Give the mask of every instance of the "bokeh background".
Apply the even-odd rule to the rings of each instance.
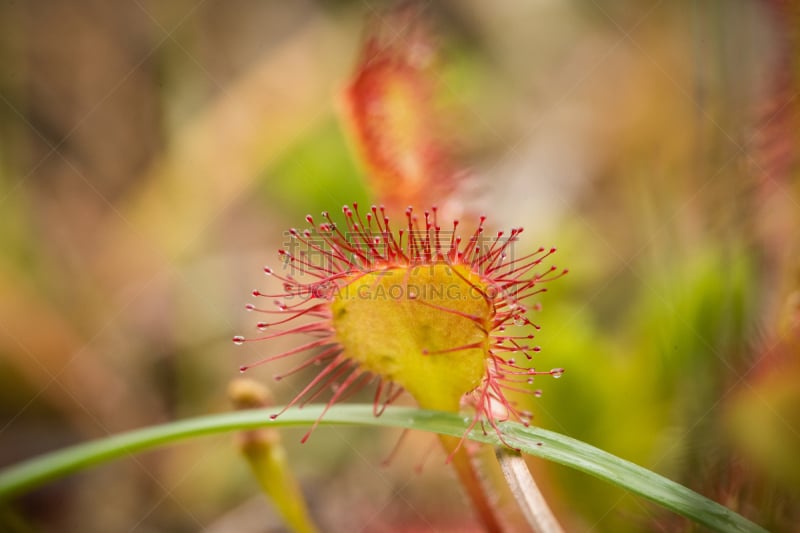
[[[540,366],[567,368],[563,379],[538,381],[545,394],[531,403],[536,423],[576,437],[677,480],[777,531],[791,531],[800,520],[800,301],[798,151],[800,53],[797,2],[786,0],[604,0],[468,1],[421,2],[420,14],[440,45],[435,88],[456,162],[471,175],[459,198],[470,210],[487,214],[495,227],[526,226],[524,247],[557,246],[556,263],[572,270],[543,299]],[[282,345],[233,347],[230,337],[254,328],[243,307],[252,288],[265,287],[261,266],[274,261],[286,228],[301,224],[305,214],[375,199],[341,122],[338,101],[358,59],[365,27],[381,19],[387,4],[376,1],[95,1],[32,0],[0,3],[0,464],[5,465],[59,447],[150,424],[230,409],[225,389],[239,367]],[[2,531],[283,531],[227,434],[132,457],[54,483],[0,507]],[[302,430],[282,432],[284,444],[313,512],[325,531],[466,531],[472,515],[428,436],[416,436],[388,468],[380,467],[398,434],[370,429],[320,428],[306,445],[298,444]],[[614,487],[554,465],[530,461],[554,509],[570,531],[686,531],[691,525]],[[290,400],[300,381],[270,382],[274,369],[259,368],[250,375],[269,384],[279,403]]]

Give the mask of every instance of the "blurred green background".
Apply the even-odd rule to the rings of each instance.
[[[436,96],[442,101],[458,162],[471,176],[459,198],[469,210],[487,213],[494,227],[526,226],[522,247],[558,246],[554,261],[572,271],[542,298],[539,366],[567,368],[562,380],[540,379],[543,396],[531,401],[536,423],[591,443],[681,482],[776,531],[791,531],[800,520],[800,300],[798,153],[800,67],[796,2],[775,0],[644,1],[604,0],[480,2],[431,2],[421,11],[442,46]],[[260,267],[275,260],[287,228],[302,224],[304,214],[374,200],[337,115],[337,100],[357,61],[364,26],[382,15],[383,2],[178,1],[169,3],[31,0],[0,5],[0,466],[66,445],[145,425],[230,409],[225,390],[240,365],[281,350],[282,344],[233,347],[229,337],[254,327],[244,309],[250,291],[265,284]],[[50,485],[0,508],[2,531],[283,531],[228,437],[221,435],[127,459]],[[284,432],[284,443],[316,517],[326,531],[466,531],[472,518],[438,452],[427,458],[422,474],[415,471],[433,440],[417,434],[388,469],[380,466],[398,436],[390,431],[320,428],[305,446],[298,443],[302,430]],[[569,531],[686,531],[692,526],[624,492],[562,467],[531,461],[542,486]],[[300,381],[271,382],[275,368],[259,368],[250,375],[269,384],[280,403],[290,400]]]

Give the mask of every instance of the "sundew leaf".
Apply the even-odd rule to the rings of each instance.
[[[197,417],[131,431],[52,452],[9,467],[0,472],[0,502],[29,491],[48,482],[92,466],[193,437],[231,431],[267,427],[302,426],[312,424],[321,415],[324,405],[312,405],[301,409],[289,409],[274,421],[268,417],[279,408],[258,409]],[[723,506],[667,478],[582,442],[551,431],[510,422],[501,425],[505,438],[523,452],[579,470],[616,485],[714,530],[728,532],[763,532],[767,531]],[[469,419],[455,414],[396,407],[390,408],[380,417],[373,417],[373,405],[334,405],[327,412],[321,424],[375,426],[413,429],[460,437],[469,423]],[[497,433],[474,430],[468,435],[471,440],[500,446]]]

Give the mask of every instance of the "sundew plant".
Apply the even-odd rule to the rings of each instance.
[[[707,529],[724,532],[789,531],[799,519],[798,410],[797,168],[797,32],[798,2],[754,0],[740,13],[724,3],[635,3],[432,4],[270,3],[238,15],[238,8],[198,5],[179,20],[144,4],[120,17],[78,1],[69,11],[26,5],[0,8],[0,26],[13,46],[0,85],[10,139],[0,147],[0,246],[9,251],[0,264],[0,381],[9,415],[0,427],[0,531],[159,529],[322,531],[662,531]],[[162,38],[128,69],[108,66],[157,34]],[[71,124],[82,98],[100,86],[110,86]],[[82,57],[62,74],[58,58]],[[75,203],[84,185],[96,204]],[[128,72],[120,81],[102,78],[111,71]],[[139,157],[119,147],[141,144]],[[51,429],[36,432],[36,416]],[[18,28],[31,28],[30,44]]]
[[[531,361],[540,348],[532,344],[537,327],[527,316],[530,299],[546,290],[541,286],[559,276],[555,267],[535,271],[556,249],[542,249],[518,258],[511,252],[522,228],[513,229],[505,240],[502,231],[486,242],[482,218],[476,231],[464,241],[457,233],[458,221],[443,236],[436,207],[424,212],[422,223],[408,207],[405,227],[394,233],[384,209],[373,207],[363,218],[356,204],[343,209],[346,224],[341,230],[325,212],[326,221],[315,228],[288,232],[300,249],[296,251],[278,250],[291,271],[311,279],[301,283],[294,274],[281,275],[267,266],[264,274],[280,279],[284,293],[267,295],[257,290],[252,295],[268,302],[266,308],[248,303],[247,310],[278,318],[257,323],[257,328],[269,334],[256,338],[233,337],[237,345],[252,340],[265,341],[287,335],[311,335],[315,340],[254,363],[263,364],[319,347],[318,354],[305,360],[287,375],[312,365],[321,367],[315,378],[286,407],[303,400],[315,390],[336,387],[329,406],[366,382],[378,379],[374,407],[376,415],[397,397],[395,386],[408,391],[422,407],[434,410],[458,412],[463,404],[473,407],[475,414],[467,432],[478,423],[490,425],[503,438],[497,422],[511,418],[529,425],[531,413],[519,410],[507,396],[506,389],[513,391],[540,373],[560,377],[564,369],[557,368],[546,372],[517,364],[516,360]],[[290,324],[303,316],[315,320],[271,334],[275,326]],[[524,328],[521,334],[514,333],[514,326]]]
[[[474,414],[461,439],[442,436],[442,440],[488,529],[496,530],[500,527],[477,481],[470,459],[462,447],[463,441],[476,426],[491,428],[504,445],[510,447],[498,423],[511,419],[529,426],[531,415],[507,396],[513,392],[536,394],[526,388],[538,373],[560,378],[563,368],[541,371],[516,363],[530,360],[540,348],[532,344],[537,326],[528,318],[529,300],[546,290],[541,286],[567,272],[551,267],[538,272],[541,263],[556,250],[541,248],[519,258],[512,253],[522,228],[514,228],[505,239],[502,231],[486,241],[483,216],[474,232],[464,240],[458,233],[459,220],[453,222],[450,230],[442,231],[435,206],[418,217],[408,206],[403,227],[395,232],[384,208],[371,207],[364,217],[356,204],[342,208],[345,221],[341,228],[324,212],[325,221],[315,227],[311,214],[306,220],[311,229],[290,229],[293,251],[278,250],[290,273],[282,275],[266,266],[265,275],[278,278],[284,291],[279,294],[265,294],[257,290],[252,295],[275,305],[266,307],[248,304],[247,310],[278,318],[256,324],[266,335],[250,339],[239,335],[232,340],[239,345],[250,340],[267,341],[292,334],[317,338],[253,364],[264,364],[314,349],[319,351],[277,379],[315,365],[319,368],[313,378],[284,409],[313,400],[328,388],[334,391],[320,417],[303,438],[305,442],[328,408],[372,380],[377,380],[373,411],[377,417],[404,390],[409,392],[421,408],[456,413],[467,407]],[[311,321],[271,334],[273,328],[311,317]],[[309,281],[298,281],[305,274]]]

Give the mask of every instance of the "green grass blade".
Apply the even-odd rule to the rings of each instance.
[[[314,405],[301,410],[291,409],[276,420],[270,420],[268,415],[279,409],[242,411],[198,417],[135,430],[53,452],[0,470],[0,501],[22,494],[50,481],[101,463],[196,436],[268,426],[282,427],[312,424],[318,418],[324,407]],[[507,423],[502,426],[506,439],[526,453],[574,468],[614,484],[710,528],[727,532],[766,532],[763,528],[715,502],[655,473],[584,443],[558,433],[514,423]],[[407,408],[390,408],[378,419],[372,415],[372,405],[336,405],[328,411],[322,423],[326,425],[361,425],[406,428],[456,436],[462,435],[469,420],[458,415]],[[485,434],[477,429],[469,436],[473,440],[495,445],[501,444],[493,430]]]

